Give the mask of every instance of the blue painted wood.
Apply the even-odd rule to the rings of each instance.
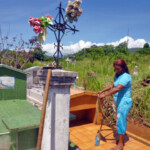
[[[70,121],[73,120],[77,119],[76,118],[76,116],[75,115],[70,113]]]

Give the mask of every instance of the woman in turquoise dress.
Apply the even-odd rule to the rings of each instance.
[[[129,75],[129,70],[124,60],[120,59],[119,59],[114,62],[114,71],[116,72],[115,76],[114,81],[111,85],[100,91],[98,93],[99,98],[101,99],[111,95],[114,95],[114,100],[116,105],[117,111],[117,120],[116,124],[117,128],[117,131],[119,135],[119,141],[117,146],[111,149],[112,150],[123,150],[125,135],[125,134],[127,127],[127,117],[132,106],[131,90],[132,80],[130,73]],[[110,91],[109,92],[104,94],[102,93],[106,91]]]

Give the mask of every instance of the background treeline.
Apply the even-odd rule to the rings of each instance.
[[[115,56],[116,58],[120,58],[121,56],[121,58],[125,55],[127,56],[131,54],[129,53],[134,53],[141,54],[145,55],[150,54],[150,48],[148,43],[145,44],[143,48],[139,49],[133,49],[135,50],[131,49],[131,50],[127,48],[127,43],[122,43],[117,46],[116,47],[112,45],[106,45],[102,47],[100,47],[92,46],[91,48],[87,48],[83,49],[77,53],[75,54],[77,59],[77,60],[81,60],[85,58],[90,58],[94,60],[96,60],[104,56],[110,56],[114,57]]]

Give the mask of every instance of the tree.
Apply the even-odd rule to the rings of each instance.
[[[126,55],[129,54],[128,48],[127,47],[127,43],[125,42],[121,43],[115,48],[116,53],[117,52],[118,54],[118,52],[126,54]]]
[[[149,48],[149,46],[150,48],[149,43],[145,43],[143,48]]]
[[[150,48],[144,48],[137,50],[137,53],[149,55],[150,53]]]
[[[42,47],[39,47],[34,49],[33,57],[38,60],[43,61],[46,57],[45,53],[46,54],[47,53],[40,48]]]
[[[110,53],[114,53],[114,49],[115,49],[113,45],[106,45],[101,49],[104,51],[105,55],[109,55]]]

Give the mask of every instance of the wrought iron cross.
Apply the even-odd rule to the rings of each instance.
[[[62,6],[61,1],[59,7],[55,8],[58,9],[59,9],[59,11],[54,21],[54,24],[53,25],[49,25],[48,28],[52,31],[54,32],[57,42],[57,44],[54,43],[54,47],[58,48],[57,49],[53,56],[55,60],[56,64],[56,68],[59,68],[59,61],[60,57],[62,57],[63,56],[60,49],[63,49],[63,44],[61,44],[61,41],[63,37],[67,30],[69,33],[69,31],[73,31],[74,35],[75,33],[76,32],[80,30],[77,30],[75,26],[74,27],[74,24],[72,28],[65,20],[63,15],[63,11],[65,11],[63,7],[62,9]]]

